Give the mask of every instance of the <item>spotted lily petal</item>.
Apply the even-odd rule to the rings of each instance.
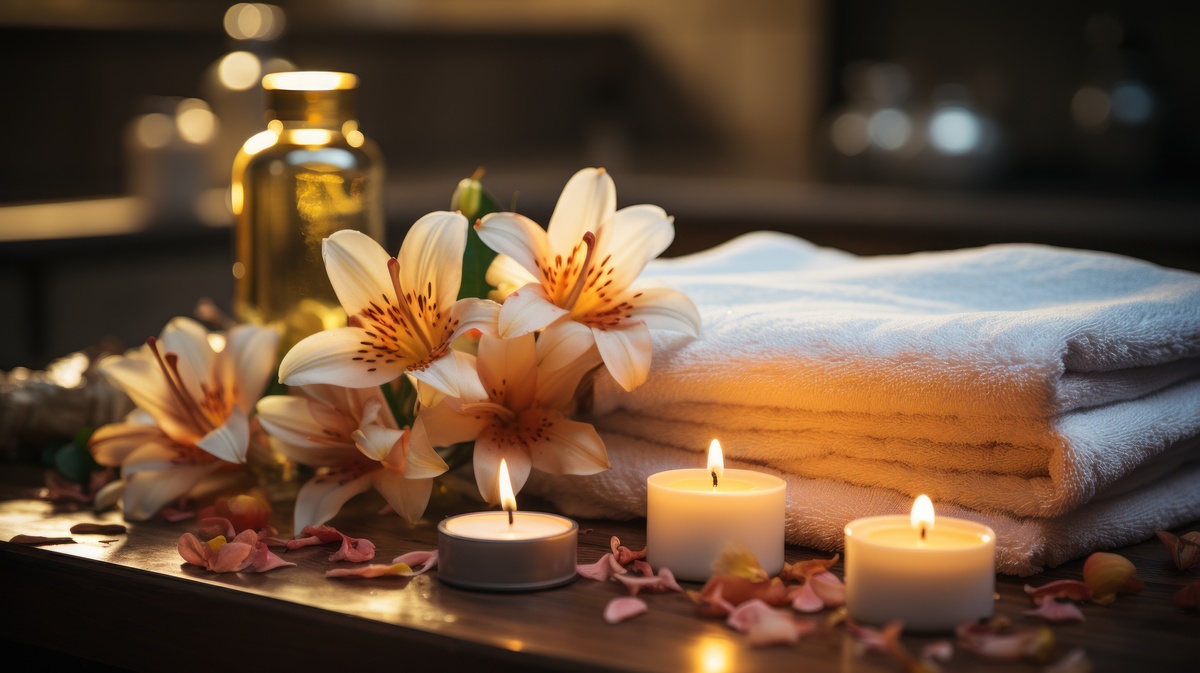
[[[432,313],[439,308],[448,309],[456,300],[460,287],[463,255],[467,241],[467,219],[460,213],[441,211],[424,215],[412,226],[406,235],[397,258],[399,265],[399,276],[402,288],[416,296],[412,301],[422,303],[419,309]],[[418,301],[421,296],[425,297],[424,303]]]
[[[490,504],[499,503],[498,480],[499,466],[502,459],[506,460],[514,493],[519,493],[528,478],[531,468],[530,456],[524,451],[503,443],[496,437],[484,435],[476,439],[473,455],[473,463],[476,482],[482,497]]]
[[[521,268],[534,279],[545,280],[543,261],[552,262],[553,253],[545,230],[528,218],[518,214],[501,212],[487,215],[474,228],[483,242],[501,255],[494,260],[489,268],[487,279],[493,286],[516,281],[520,276],[511,270],[514,265]]]
[[[629,321],[643,321],[650,329],[658,329],[683,333],[699,338],[701,329],[701,319],[698,311],[693,302],[681,292],[665,288],[645,287],[628,291],[621,299],[629,304]]]
[[[482,400],[487,398],[487,394],[480,382],[476,369],[475,358],[468,354],[457,351],[450,351],[447,355],[434,361],[426,368],[411,372],[411,376],[449,396],[465,400]]]
[[[196,321],[185,317],[176,317],[169,322],[163,330],[159,339],[164,352],[173,354],[178,358],[177,365],[184,385],[193,398],[204,399],[205,393],[201,387],[202,383],[213,380],[217,372],[217,357],[208,339],[208,331]]]
[[[415,358],[402,356],[388,357],[373,349],[374,337],[363,328],[348,327],[322,331],[304,338],[286,354],[280,364],[279,377],[281,382],[289,386],[316,384],[336,384],[354,388],[373,388],[397,378]]]
[[[520,422],[531,426],[535,424],[543,430],[543,439],[529,445],[533,467],[550,474],[565,474],[588,475],[604,471],[610,467],[604,443],[592,425],[567,419],[559,411],[533,408],[521,415]]]
[[[394,302],[395,297],[388,267],[389,254],[372,238],[358,231],[348,229],[336,232],[322,242],[322,254],[326,270],[336,295],[348,315],[356,315],[369,308],[372,302],[378,303],[386,297]]]

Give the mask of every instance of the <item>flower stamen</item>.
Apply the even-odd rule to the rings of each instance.
[[[153,354],[168,384],[168,388],[180,406],[186,413],[194,425],[205,434],[216,427],[205,416],[192,397],[187,393],[178,370],[178,356],[174,353],[168,353],[164,356],[159,350],[156,337],[151,337],[146,340],[147,344]]]
[[[567,296],[562,307],[568,309],[573,308],[576,302],[582,293],[585,287],[587,278],[590,272],[590,264],[594,255],[596,238],[594,233],[589,231],[584,234],[582,238],[583,242],[586,246],[586,252],[578,273],[572,286],[570,294]]]

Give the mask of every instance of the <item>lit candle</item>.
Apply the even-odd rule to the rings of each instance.
[[[469,513],[445,519],[438,524],[439,540],[438,578],[443,582],[460,588],[496,591],[524,591],[550,588],[570,583],[576,576],[578,526],[573,520],[553,514],[517,511],[506,462],[502,459],[499,474],[499,486],[503,511]]]
[[[848,610],[851,617],[862,622],[881,624],[894,620],[903,620],[906,629],[920,631],[945,631],[965,622],[989,617],[993,614],[995,583],[995,534],[988,526],[967,520],[943,517],[935,519],[932,503],[926,495],[916,499],[910,516],[881,516],[858,519],[845,526],[845,577]]]
[[[694,581],[706,581],[711,574],[711,564],[731,541],[738,543],[754,554],[765,570],[773,576],[783,569],[786,483],[778,477],[750,470],[724,469],[720,443],[714,439],[710,446],[708,468],[671,470],[650,475],[647,482],[647,559],[653,566],[669,568],[677,578]]]

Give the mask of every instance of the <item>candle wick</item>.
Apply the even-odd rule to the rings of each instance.
[[[920,529],[920,537],[923,542],[926,538],[926,535],[927,531],[926,526],[922,525]]]
[[[514,523],[514,514],[512,510],[507,510],[508,518],[508,523],[511,527]]]
[[[718,477],[717,473],[714,469],[711,473],[713,487],[715,490],[718,486]]]

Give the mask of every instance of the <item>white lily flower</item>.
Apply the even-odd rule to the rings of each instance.
[[[462,390],[459,382],[474,380],[467,374],[472,367],[465,356],[449,348],[452,341],[469,329],[494,334],[499,305],[492,301],[468,298],[456,301],[467,234],[467,219],[458,213],[438,212],[421,217],[407,234],[397,257],[393,258],[372,238],[353,230],[338,231],[323,241],[323,258],[332,285],[349,318],[349,327],[321,331],[302,340],[287,353],[280,364],[279,379],[286,385],[332,384],[355,388],[372,388],[393,380],[405,373],[443,393],[454,396],[478,394],[478,390]]]
[[[658,287],[637,287],[634,282],[646,264],[670,246],[674,236],[673,220],[658,206],[640,205],[616,210],[615,185],[604,169],[584,169],[575,174],[564,188],[546,230],[528,218],[515,213],[493,213],[475,225],[481,239],[500,254],[489,269],[486,279],[506,297],[499,315],[499,336],[514,337],[542,330],[558,330],[573,322],[587,327],[609,372],[624,389],[632,390],[646,381],[651,359],[650,329],[665,329],[700,336],[700,317],[693,303],[682,292]]]
[[[590,339],[580,339],[579,331],[563,330],[556,333],[544,333],[535,341],[533,333],[510,339],[480,338],[477,377],[488,394],[477,400],[448,398],[436,406],[420,411],[413,428],[413,446],[421,445],[423,450],[474,440],[473,467],[480,493],[490,504],[499,501],[497,477],[501,460],[506,459],[514,492],[520,492],[532,468],[553,474],[595,474],[610,467],[603,441],[590,424],[569,420],[562,411],[572,403],[574,392],[584,373],[600,364]]]
[[[138,408],[124,422],[103,426],[94,433],[88,445],[98,464],[120,468],[125,485],[123,496],[124,517],[133,520],[146,520],[172,500],[185,496],[218,472],[237,468],[245,462],[250,440],[248,415],[270,379],[279,336],[274,330],[246,325],[235,326],[226,334],[224,347],[215,351],[204,327],[190,318],[173,318],[157,339],[151,338],[144,347],[104,359],[98,367],[112,383],[122,389]]]
[[[394,510],[412,524],[420,519],[428,503],[434,478],[449,468],[431,448],[410,442],[410,430],[401,429],[377,390],[344,388],[324,385],[293,387],[289,396],[268,396],[259,401],[257,418],[277,450],[292,460],[318,468],[317,474],[300,489],[295,505],[294,529],[297,534],[307,526],[321,525],[333,518],[350,498],[373,487],[383,496]]]

